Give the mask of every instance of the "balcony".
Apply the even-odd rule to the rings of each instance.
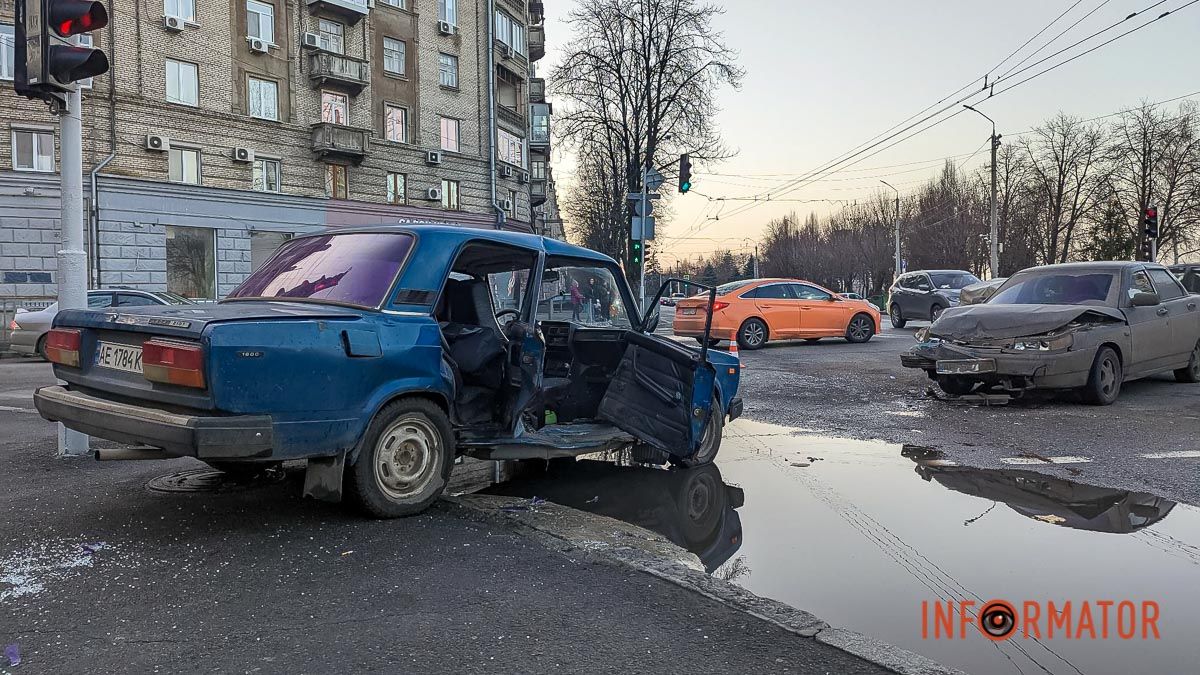
[[[536,178],[531,180],[530,187],[531,207],[536,207],[541,205],[547,201],[547,181],[544,179],[538,179]]]
[[[544,8],[544,3],[540,0],[531,0],[528,4],[528,9],[531,23],[538,24],[542,23],[545,11]]]
[[[528,43],[528,52],[530,61],[537,61],[545,56],[545,35],[544,24],[529,25],[527,29]]]
[[[545,103],[534,103],[530,105],[531,121],[528,143],[531,151],[548,152],[550,144],[550,105]]]
[[[544,103],[546,96],[546,84],[544,78],[531,78],[529,81],[530,103]]]
[[[332,86],[347,91],[353,95],[357,95],[370,81],[369,62],[363,60],[328,52],[315,52],[310,55],[309,62],[309,75],[315,87]]]
[[[312,124],[312,151],[322,158],[330,157],[348,159],[356,164],[361,163],[369,151],[369,132],[365,129],[345,126],[327,122]]]
[[[499,120],[508,124],[517,129],[524,129],[525,121],[523,116],[517,111],[504,105],[500,105],[496,107]]]
[[[341,18],[352,24],[356,23],[369,13],[368,0],[308,0],[307,4],[311,10],[321,10]]]

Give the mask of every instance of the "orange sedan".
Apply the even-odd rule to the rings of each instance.
[[[810,282],[792,279],[757,279],[727,283],[718,287],[712,320],[711,334],[713,341],[730,338],[735,332],[740,348],[757,350],[770,340],[803,339],[813,342],[825,337],[841,337],[852,343],[865,343],[881,329],[879,310],[866,301],[849,299]],[[703,339],[707,309],[707,295],[677,301],[673,328],[675,335]]]

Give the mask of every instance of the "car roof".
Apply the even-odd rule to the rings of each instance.
[[[916,274],[923,273],[927,274],[936,273],[969,274],[974,274],[967,270],[957,269],[925,269],[921,270],[914,270],[903,273],[906,274]]]
[[[543,251],[549,256],[561,256],[579,258],[614,264],[614,259],[596,251],[539,235],[501,230],[479,228],[466,225],[451,225],[436,223],[405,223],[392,225],[348,226],[332,227],[320,232],[304,235],[304,237],[319,236],[331,234],[384,232],[389,233],[412,233],[420,238],[429,237],[453,246],[469,240],[479,240],[511,244]]]
[[[1145,267],[1161,268],[1162,266],[1156,263],[1150,263],[1139,261],[1092,261],[1088,262],[1075,262],[1031,267],[1021,270],[1021,272],[1048,271],[1082,271],[1115,272],[1130,269],[1139,269]]]

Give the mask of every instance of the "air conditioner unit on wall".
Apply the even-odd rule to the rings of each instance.
[[[520,174],[519,179],[521,183],[528,183],[530,179],[530,173],[527,171],[522,171]]]
[[[254,152],[252,149],[243,147],[235,147],[233,150],[233,160],[237,162],[250,162],[254,161]]]
[[[508,199],[504,199],[502,203],[503,210],[508,211],[513,211],[513,201]]]
[[[506,44],[501,44],[501,54],[504,59],[509,59],[513,58],[514,54],[514,49],[510,46]]]
[[[438,31],[443,35],[453,35],[455,31],[455,26],[447,21],[438,21]]]
[[[184,30],[185,26],[185,22],[183,18],[178,16],[167,15],[163,17],[163,26],[168,30],[179,32]]]
[[[145,146],[147,150],[162,152],[169,149],[169,139],[165,137],[156,135],[146,135]]]
[[[442,197],[441,188],[428,188],[425,194],[425,198],[430,201],[441,201]]]
[[[307,32],[304,34],[302,43],[304,48],[320,48],[320,37],[319,33]]]
[[[514,171],[512,167],[506,165],[502,165],[500,169],[500,173],[503,178],[512,178],[514,175]]]
[[[442,162],[442,152],[434,150],[427,152],[426,163],[432,165],[440,165]]]
[[[269,50],[269,46],[267,42],[259,38],[252,37],[248,39],[249,47],[250,51],[260,53],[267,53]]]

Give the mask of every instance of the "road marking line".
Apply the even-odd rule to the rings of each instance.
[[[1079,456],[1059,456],[1042,458],[1034,457],[1009,457],[999,459],[1001,463],[1016,465],[1039,465],[1049,463],[1058,464],[1089,463],[1093,461],[1091,458]]]
[[[1166,452],[1141,454],[1140,457],[1148,459],[1188,458],[1200,458],[1200,450],[1186,450],[1184,451],[1174,451]]]
[[[36,414],[37,412],[35,409],[23,408],[11,406],[0,406],[0,411],[9,412],[19,412],[32,413]]]

